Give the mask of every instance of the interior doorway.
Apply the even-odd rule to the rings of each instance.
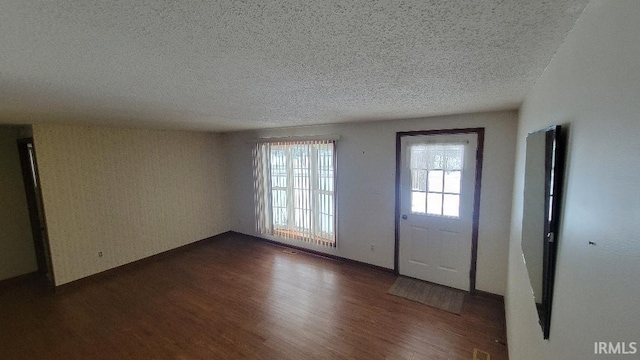
[[[38,272],[44,275],[47,279],[49,283],[54,284],[54,277],[49,244],[40,183],[33,138],[24,138],[17,140],[18,151],[19,155],[28,208],[36,258],[38,267]]]

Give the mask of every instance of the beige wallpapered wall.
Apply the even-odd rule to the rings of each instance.
[[[31,232],[29,216],[16,141],[19,136],[20,127],[1,126],[0,131],[0,280],[6,279],[36,271],[37,265]]]
[[[227,231],[229,223],[226,212],[226,192],[222,143],[220,135],[209,133],[76,126],[34,125],[33,129],[46,213],[56,286]]]

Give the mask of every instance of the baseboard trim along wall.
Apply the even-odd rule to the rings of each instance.
[[[92,283],[98,280],[118,274],[136,267],[142,266],[181,252],[187,251],[209,242],[220,240],[233,233],[234,232],[228,231],[216,235],[187,244],[138,260],[113,268],[70,282],[55,287],[55,292],[63,292]]]
[[[481,297],[488,298],[501,301],[504,301],[504,296],[497,294],[492,293],[476,289],[472,294],[473,295]]]
[[[317,256],[323,257],[334,260],[360,265],[381,271],[392,273],[397,273],[392,269],[383,267],[351,259],[310,249],[276,241],[251,235],[233,231],[229,232],[238,234],[257,241],[266,242],[280,247],[287,248]],[[473,296],[477,296],[502,301],[504,301],[504,297],[501,295],[488,292],[477,289],[469,293]]]
[[[231,231],[233,233],[244,236],[251,239],[258,241],[269,243],[276,246],[293,249],[297,251],[307,253],[316,256],[324,257],[329,259],[363,266],[377,270],[386,272],[390,273],[394,273],[394,270],[387,268],[363,262],[330,254],[306,248],[288,244],[243,233]]]
[[[36,278],[41,274],[39,271],[36,271],[25,274],[2,280],[0,280],[0,292],[6,289],[9,289],[20,285],[26,282],[28,282]]]
[[[315,256],[323,257],[332,260],[365,267],[372,269],[389,273],[395,273],[393,269],[383,267],[359,261],[317,251],[251,235],[233,231],[228,231],[223,233],[203,239],[169,250],[129,263],[88,276],[77,280],[54,287],[55,292],[63,292],[98,281],[99,280],[130,270],[133,268],[145,265],[169,256],[201,246],[209,242],[220,240],[231,235],[239,235],[252,240],[268,243],[275,246],[291,249]],[[39,274],[36,272],[1,281],[0,282],[0,290],[27,281],[36,277]],[[470,295],[489,298],[501,301],[503,301],[503,296],[483,291],[477,290]]]

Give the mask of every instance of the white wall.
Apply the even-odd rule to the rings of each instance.
[[[34,125],[33,129],[56,285],[62,284],[205,238],[228,231],[227,194],[221,136],[212,133],[53,125]],[[103,257],[98,257],[98,251],[103,251]]]
[[[418,119],[330,125],[233,133],[224,135],[230,182],[230,191],[233,195],[231,203],[231,230],[257,236],[255,225],[252,174],[252,145],[249,140],[258,137],[265,137],[339,134],[341,138],[337,145],[337,166],[338,245],[336,249],[313,245],[298,241],[288,243],[387,268],[393,268],[394,260],[395,159],[396,145],[396,132],[403,131],[477,127],[485,127],[486,131],[480,217],[477,271],[477,289],[498,294],[505,294],[509,227],[511,204],[516,126],[516,112],[496,112]],[[370,252],[370,244],[374,244],[376,251]]]
[[[638,307],[640,295],[640,170],[639,162],[640,146],[640,4],[637,0],[594,0],[589,5],[527,98],[521,110],[519,125],[506,307],[509,351],[511,359],[600,359],[609,357],[594,355],[594,341],[640,341],[640,311]],[[525,138],[526,134],[552,124],[568,124],[570,133],[562,226],[559,235],[557,269],[549,342],[542,339],[520,246]],[[620,355],[613,358],[638,358]],[[589,241],[596,242],[597,246],[588,246]]]
[[[20,137],[19,133],[21,129],[17,127],[1,126],[0,131],[0,280],[6,279],[36,271],[37,266],[28,210],[16,140]]]

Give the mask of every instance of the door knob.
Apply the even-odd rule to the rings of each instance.
[[[402,217],[402,219],[406,220],[408,218],[406,214],[403,214]]]

